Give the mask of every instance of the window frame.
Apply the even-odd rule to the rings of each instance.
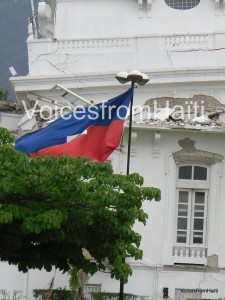
[[[191,164],[185,163],[187,164],[181,164],[177,165],[176,180],[176,191],[175,195],[176,199],[175,204],[176,202],[175,209],[175,219],[174,240],[174,244],[178,246],[201,247],[205,247],[207,244],[207,223],[208,219],[209,187],[209,167],[205,165],[201,164]],[[194,231],[194,224],[195,200],[195,196],[197,192],[205,192],[204,211],[203,234],[203,241],[201,244],[193,243]],[[179,191],[188,191],[188,203],[187,224],[187,228],[186,243],[181,243],[177,242],[177,232],[179,231],[178,226],[178,218],[183,218],[178,215],[179,206],[180,202],[179,197]],[[205,180],[183,179],[179,179],[179,168],[184,166],[192,166],[192,177],[193,179],[194,167],[195,166],[203,167],[207,169],[207,179]]]
[[[205,189],[209,190],[209,167],[205,165],[199,164],[193,164],[189,163],[191,164],[180,164],[177,166],[176,179],[176,188],[190,188]],[[194,173],[194,166],[203,167],[207,169],[207,179],[205,180],[185,179],[180,179],[178,178],[179,174],[179,168],[185,166],[192,166],[192,176]]]

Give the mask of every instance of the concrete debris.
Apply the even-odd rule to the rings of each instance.
[[[162,121],[167,120],[172,113],[174,113],[174,109],[166,108],[161,108],[159,112],[155,114],[155,119],[158,120]]]
[[[179,98],[167,97],[150,99],[145,103],[143,112],[135,113],[134,117],[133,122],[137,124],[145,124],[151,126],[157,126],[179,128],[193,129],[214,128],[221,128],[225,129],[225,105],[221,104],[218,100],[210,96],[202,95],[196,95],[191,98]],[[144,109],[145,111],[143,115]]]
[[[36,94],[37,93],[27,93],[25,100],[21,101],[25,109],[25,113],[19,122],[17,126],[19,130],[19,135],[48,126],[52,122],[59,118],[59,117],[68,113],[74,109],[79,106],[86,107],[91,104],[91,103],[68,89],[58,84],[50,91],[48,96]]]
[[[217,117],[221,114],[225,112],[225,110],[219,110],[215,112],[208,113],[208,117],[210,118]]]
[[[211,120],[207,117],[209,116],[201,115],[203,116],[196,117],[191,120],[193,124],[198,124],[209,125],[211,124]]]
[[[225,123],[225,113],[221,113],[218,117],[218,120],[221,122]]]
[[[144,110],[135,114],[134,113],[133,122],[140,124],[150,123],[149,122],[149,120],[155,120],[155,123],[164,122],[162,121],[168,120],[170,116],[174,111],[173,109],[165,108],[163,109],[162,109],[158,112],[154,114],[152,113],[148,113],[148,112]]]
[[[181,116],[183,115],[179,112],[175,110],[171,115],[170,113],[170,119],[174,120],[175,121],[184,120],[184,116]]]
[[[6,101],[1,101],[0,99],[0,127],[2,127],[6,128],[14,133],[15,130],[17,136],[18,132],[18,130],[16,130],[17,125],[19,121],[23,115],[23,109],[17,103],[13,103]]]
[[[6,101],[0,101],[0,111],[5,112],[13,112],[18,113],[22,111],[22,107],[18,106],[18,104],[17,103],[13,103]]]
[[[220,103],[218,100],[213,97],[204,95],[196,95],[191,98],[180,98],[166,97],[149,99],[140,111],[140,107],[134,111],[133,123],[138,125],[155,126],[159,126],[171,128],[199,129],[216,128],[225,129],[225,105]],[[84,101],[71,91],[71,96],[75,97],[76,101],[72,102],[65,98],[59,95],[57,98],[56,94],[49,96],[42,96],[35,94],[27,93],[26,106],[28,110],[24,116],[20,120],[18,124],[19,133],[20,135],[37,129],[45,127],[59,117],[62,113],[64,114],[75,108],[78,100]],[[20,113],[24,110],[17,104],[4,101],[0,101],[0,111],[7,111],[13,113]],[[41,107],[50,106],[52,111],[51,118],[49,115],[49,111],[44,111]],[[69,89],[66,89],[66,94],[70,93]],[[61,109],[67,107],[68,111]],[[129,118],[128,116],[127,123]]]
[[[189,112],[191,114],[196,112],[197,113],[201,115],[207,115],[210,113],[214,112],[225,111],[225,105],[220,103],[217,99],[211,96],[204,95],[198,94],[200,95],[194,95],[193,97],[189,98],[183,98],[167,97],[155,98],[148,100],[145,104],[145,106],[151,107],[150,108],[152,112],[158,109],[167,107],[172,108],[176,108],[177,111],[180,107],[180,109],[184,111],[184,113],[188,113]]]
[[[197,130],[197,128],[208,127],[224,127],[225,129],[225,120],[221,121],[219,118],[215,119],[211,119],[206,116],[195,117],[191,119],[183,118],[179,117],[175,119],[173,114],[171,114],[168,118],[164,120],[164,119],[161,120],[155,117],[152,117],[148,119],[141,120],[137,118],[137,115],[133,121],[133,123],[139,124],[154,125],[164,126],[168,127],[181,126],[187,128],[191,128],[195,127]]]
[[[27,114],[24,115],[19,122],[18,125],[17,125],[20,130],[25,131],[31,131],[35,129],[39,129],[37,127],[37,120],[35,115],[33,113],[33,117],[32,115],[33,111],[33,109],[30,109]],[[29,115],[32,116],[30,119]]]

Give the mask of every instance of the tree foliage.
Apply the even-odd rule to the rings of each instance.
[[[80,285],[78,277],[79,275],[79,271],[82,272],[82,270],[78,270],[76,266],[70,266],[69,271],[68,269],[69,279],[69,286],[72,291],[76,292],[79,287],[80,289]]]
[[[54,289],[52,290],[51,299],[58,300],[72,300],[76,299],[74,295],[74,292],[70,290],[62,289]],[[33,295],[34,299],[39,299],[37,300],[44,299],[45,295],[47,291],[48,290],[42,289],[34,289],[33,291]]]
[[[8,91],[4,91],[3,89],[0,89],[0,101],[7,101],[8,99]]]
[[[91,294],[93,299],[96,300],[119,300],[119,293],[105,292],[92,292]],[[143,300],[146,298],[143,296],[136,296],[138,295],[124,293],[124,300]]]
[[[160,200],[160,191],[155,188],[142,187],[143,183],[143,178],[137,174],[132,174],[127,176],[114,174],[109,163],[95,163],[83,158],[74,159],[65,155],[58,158],[49,156],[30,158],[16,150],[11,143],[14,138],[5,130],[0,128],[0,259],[19,266],[19,270],[25,271],[29,268],[44,268],[49,272],[53,266],[67,272],[70,265],[82,270],[86,273],[93,274],[98,270],[105,271],[109,268],[112,277],[126,282],[131,272],[130,266],[123,261],[124,257],[129,256],[139,260],[142,256],[142,252],[139,248],[141,236],[133,230],[133,225],[137,220],[145,224],[148,216],[141,208],[144,200]],[[89,251],[93,259],[89,259],[82,254],[82,248]]]

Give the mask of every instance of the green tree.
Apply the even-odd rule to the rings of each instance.
[[[0,101],[7,101],[8,99],[8,92],[3,90],[4,89],[0,89]]]
[[[142,250],[138,248],[142,237],[132,229],[135,222],[139,221],[145,224],[148,216],[141,208],[144,200],[160,200],[160,191],[155,188],[142,187],[143,183],[143,178],[137,174],[132,174],[127,176],[114,174],[109,163],[95,163],[83,158],[74,159],[67,156],[57,158],[52,156],[30,158],[14,149],[12,143],[13,137],[5,130],[0,128],[0,259],[19,266],[19,270],[25,271],[29,268],[44,268],[48,271],[55,267],[68,272],[70,264],[88,274],[93,274],[98,271],[105,271],[109,269],[112,278],[122,279],[125,283],[132,272],[130,266],[123,261],[124,257],[129,256],[140,260],[142,256]]]
[[[70,266],[69,271],[68,269],[69,277],[69,286],[71,290],[75,293],[76,293],[76,292],[80,287],[78,276],[79,276],[79,271],[80,271],[82,270],[78,270],[77,267],[73,266]]]
[[[68,272],[70,277],[69,278],[69,285],[70,289],[74,292],[74,300],[76,297],[76,293],[78,290],[79,299],[82,300],[84,299],[84,286],[87,284],[90,277],[85,273],[84,274],[83,270],[79,270],[75,267],[74,266],[70,266],[70,268]]]

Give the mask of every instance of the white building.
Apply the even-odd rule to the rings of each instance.
[[[10,79],[19,100],[27,100],[28,104],[32,96],[53,99],[60,96],[61,90],[53,87],[58,84],[70,89],[88,100],[100,101],[111,98],[127,89],[115,80],[115,74],[122,70],[128,71],[137,69],[149,75],[151,81],[146,85],[135,90],[134,104],[143,105],[147,102],[152,111],[155,99],[157,107],[163,107],[169,102],[171,116],[168,121],[168,115],[157,119],[135,117],[133,126],[131,160],[131,171],[140,173],[145,179],[145,185],[161,188],[162,200],[158,203],[146,203],[144,208],[149,214],[149,220],[146,227],[137,225],[137,229],[142,235],[143,260],[139,262],[130,262],[133,267],[133,274],[125,288],[125,292],[146,296],[150,299],[158,300],[163,298],[163,288],[168,288],[169,298],[176,300],[202,298],[216,299],[225,296],[225,202],[223,198],[225,191],[225,166],[224,162],[225,144],[225,121],[223,112],[225,108],[225,91],[224,87],[225,75],[225,5],[223,0],[58,0],[49,0],[49,6],[43,2],[39,3],[38,31],[29,24],[29,36],[27,41],[29,64],[29,75],[22,77],[14,77]],[[118,292],[119,283],[108,278],[103,274],[97,274],[90,282],[102,284],[102,290]],[[126,173],[126,146],[123,153],[115,152],[111,159],[116,171]],[[43,278],[31,271],[28,297],[30,297],[32,288],[44,288]],[[185,113],[183,117],[174,113],[173,108],[181,111],[182,106]],[[26,280],[23,276],[23,285],[26,286]],[[0,290],[3,284],[1,279]]]

